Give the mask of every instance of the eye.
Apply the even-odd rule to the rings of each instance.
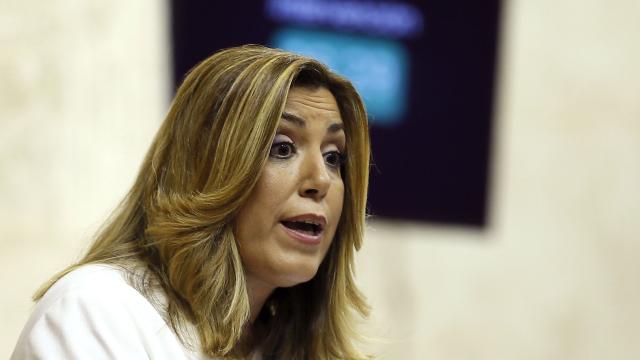
[[[285,142],[274,143],[270,150],[269,156],[280,159],[286,159],[291,157],[295,152],[295,146],[292,142],[284,141]]]
[[[332,151],[328,152],[323,155],[326,163],[331,167],[340,169],[339,168],[344,164],[345,159],[343,154],[338,151]]]

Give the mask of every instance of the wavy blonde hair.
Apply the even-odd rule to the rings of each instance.
[[[176,334],[186,343],[185,324],[194,324],[202,351],[211,356],[243,357],[259,347],[264,359],[354,359],[367,358],[355,347],[357,319],[368,317],[369,308],[354,282],[354,252],[361,247],[364,228],[370,151],[367,118],[363,103],[351,83],[327,69],[323,64],[303,56],[255,45],[248,45],[219,51],[192,69],[178,90],[170,109],[146,156],[134,185],[103,227],[82,259],[55,276],[33,296],[36,301],[62,276],[84,264],[98,263],[124,266],[142,262],[146,278],[152,278],[166,292],[166,318]],[[249,315],[249,304],[242,264],[232,230],[234,218],[254,187],[265,163],[282,114],[289,90],[292,86],[327,87],[336,98],[344,124],[347,142],[345,163],[342,175],[345,186],[345,198],[340,222],[333,242],[315,277],[308,282],[293,287],[276,289],[267,301],[253,326],[262,329],[247,345],[245,334]],[[150,294],[149,282],[143,281],[137,286],[144,295]]]

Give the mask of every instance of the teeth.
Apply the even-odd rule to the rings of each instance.
[[[310,221],[284,221],[283,224],[288,227],[295,230],[304,232],[312,234],[318,234],[321,230],[320,225],[314,222]]]

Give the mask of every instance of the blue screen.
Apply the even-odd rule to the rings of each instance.
[[[363,98],[372,124],[388,126],[396,124],[402,120],[406,112],[407,102],[409,63],[407,51],[401,43],[390,40],[335,32],[292,28],[283,28],[275,31],[270,41],[272,46],[312,57],[324,63],[336,72],[350,79]]]

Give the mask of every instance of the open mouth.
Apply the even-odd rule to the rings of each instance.
[[[310,221],[282,221],[281,223],[286,227],[292,230],[303,233],[308,235],[315,236],[319,235],[323,230],[321,224]]]

